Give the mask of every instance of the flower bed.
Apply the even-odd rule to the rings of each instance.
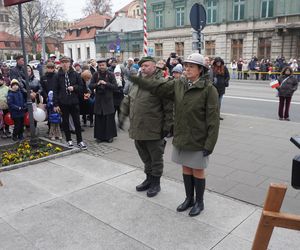
[[[19,143],[0,147],[0,154],[1,158],[0,167],[5,167],[11,165],[39,159],[62,152],[68,150],[68,149],[58,145],[56,145],[47,141],[39,139],[37,146],[33,147],[30,145],[28,141],[26,141]]]

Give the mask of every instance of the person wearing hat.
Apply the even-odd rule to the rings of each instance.
[[[147,196],[150,197],[156,196],[161,190],[160,181],[163,171],[163,156],[166,142],[164,138],[169,132],[172,123],[173,109],[172,103],[169,102],[153,94],[149,91],[142,88],[138,85],[134,84],[130,89],[129,94],[125,96],[121,105],[121,112],[119,124],[119,127],[122,128],[126,117],[129,116],[130,121],[129,136],[134,140],[136,148],[140,157],[144,164],[144,171],[146,175],[146,179],[140,184],[135,187],[137,191],[147,191]],[[155,60],[151,57],[143,57],[139,63],[141,70],[141,76],[137,79],[146,79],[150,82],[163,79],[161,76],[161,72],[157,69]]]
[[[15,141],[24,139],[23,135],[24,129],[24,118],[26,106],[25,99],[19,87],[19,82],[16,78],[11,81],[10,89],[8,93],[7,99],[7,103],[9,108],[9,111],[14,122],[14,126],[13,135],[12,139]]]
[[[224,93],[225,95],[225,90],[229,85],[230,76],[229,72],[227,68],[224,64],[224,60],[222,58],[218,57],[217,56],[214,60],[212,67],[210,71],[210,77],[213,82],[213,84],[216,88],[218,92],[219,96],[219,109],[221,109],[221,105],[223,97]],[[224,119],[220,116],[219,120],[223,120]]]
[[[8,109],[7,99],[9,88],[6,84],[2,74],[0,72],[0,111],[4,112],[3,113],[3,117],[9,112]],[[11,136],[11,134],[9,130],[9,125],[7,124],[3,124],[5,125],[1,128],[2,136],[0,137],[5,138],[10,138]]]
[[[101,142],[105,141],[111,143],[113,142],[113,138],[117,136],[117,131],[115,121],[115,111],[114,104],[113,93],[118,87],[114,74],[115,73],[108,71],[106,59],[102,58],[97,60],[98,66],[98,71],[94,73],[90,83],[90,87],[91,91],[95,93],[94,113],[95,115],[94,133],[94,137],[97,142]]]
[[[137,75],[137,70],[135,69],[133,65],[134,65],[134,59],[132,58],[128,58],[126,66],[123,71],[124,73],[125,86],[124,87],[124,94],[128,95],[129,89],[132,85],[132,84],[129,79],[129,76],[135,72]]]
[[[177,64],[172,70],[172,76],[174,79],[178,79],[182,77],[183,72],[183,68],[181,64]]]
[[[23,55],[18,55],[16,58],[16,66],[11,69],[10,72],[10,79],[14,79],[18,80],[20,86],[19,87],[25,99],[26,99],[27,95],[26,87],[25,82],[26,84],[25,71],[28,68],[23,66],[25,66],[25,63]]]
[[[61,63],[61,67],[55,76],[54,79],[55,84],[53,90],[53,96],[54,112],[62,112],[62,124],[66,139],[68,148],[73,148],[73,143],[71,137],[69,122],[69,116],[71,115],[75,128],[77,143],[78,147],[84,150],[88,148],[83,141],[82,136],[80,123],[79,106],[79,99],[78,95],[83,85],[82,80],[80,75],[74,71],[73,67],[71,67],[71,59],[65,56],[60,59]]]
[[[198,53],[193,53],[184,61],[185,77],[177,79],[168,79],[161,81],[149,81],[143,78],[131,77],[132,81],[141,88],[145,89],[158,96],[172,100],[175,104],[174,136],[173,141],[172,161],[182,165],[183,178],[186,195],[185,201],[176,208],[179,213],[192,207],[189,213],[190,216],[197,216],[204,208],[203,196],[205,189],[205,170],[208,166],[209,156],[212,152],[217,141],[219,129],[219,115],[218,94],[216,89],[212,84],[207,73],[208,69],[203,56]],[[157,127],[157,123],[151,122],[151,127]],[[196,198],[194,201],[194,190],[196,194]],[[145,120],[143,121],[149,123],[149,121]]]

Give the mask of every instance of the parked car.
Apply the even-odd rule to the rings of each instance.
[[[4,63],[8,66],[11,67],[15,67],[16,65],[16,60],[6,60],[2,63]]]
[[[34,69],[36,69],[38,65],[40,62],[41,61],[35,60],[31,60],[33,61],[29,61],[28,65],[29,65]]]

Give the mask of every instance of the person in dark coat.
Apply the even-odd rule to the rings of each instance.
[[[107,63],[105,59],[100,59],[97,61],[98,65],[98,72],[94,73],[90,85],[91,92],[95,92],[95,100],[94,109],[95,117],[94,136],[98,142],[106,141],[110,143],[114,140],[112,139],[117,136],[117,132],[116,127],[114,115],[115,111],[113,97],[113,92],[117,89],[117,85],[114,73],[110,72],[107,67]]]
[[[125,81],[123,76],[122,75],[120,66],[116,66],[115,71],[114,69],[114,73],[116,80],[118,88],[113,92],[114,104],[115,109],[115,113],[117,113],[118,119],[119,121],[120,111],[120,106],[122,101],[124,97],[123,89],[125,85]]]
[[[283,69],[281,74],[278,80],[280,84],[281,85],[277,88],[278,92],[279,100],[279,105],[278,112],[279,120],[283,120],[290,121],[289,116],[289,112],[291,100],[294,93],[297,90],[298,84],[296,77],[294,77],[292,68],[288,66]]]
[[[26,106],[25,100],[23,95],[20,89],[19,88],[19,84],[18,80],[14,79],[11,82],[11,88],[8,93],[7,99],[7,103],[9,108],[9,111],[14,122],[14,126],[13,135],[12,139],[15,141],[19,140],[23,140],[24,124],[24,118]]]
[[[54,79],[55,73],[55,64],[52,62],[48,62],[46,66],[46,73],[41,77],[40,81],[42,89],[41,95],[42,95],[44,103],[45,104],[47,103],[47,99],[48,97],[49,91],[53,91],[55,83],[55,77]]]
[[[79,99],[78,94],[80,91],[80,89],[83,85],[80,75],[74,71],[74,70],[71,66],[70,58],[66,57],[62,57],[60,61],[61,61],[61,68],[55,76],[55,81],[53,101],[54,103],[54,112],[62,112],[62,124],[66,139],[68,147],[73,147],[73,143],[71,138],[71,134],[69,124],[69,116],[71,115],[74,123],[76,136],[77,140],[77,144],[80,149],[87,149],[87,147],[82,140],[81,128],[80,124],[79,105]]]
[[[91,59],[89,63],[89,69],[92,75],[97,71],[97,63],[95,59]]]
[[[221,105],[223,97],[223,96],[225,93],[225,88],[229,86],[229,82],[230,78],[229,72],[227,68],[224,64],[224,62],[222,58],[218,57],[217,56],[214,60],[212,67],[212,68],[210,71],[210,76],[214,86],[215,86],[218,92],[219,96],[219,109],[221,109]],[[222,116],[221,118],[220,116],[220,120],[223,120]]]
[[[25,66],[24,68],[25,63],[23,55],[18,55],[16,58],[16,66],[11,69],[10,72],[10,79],[14,79],[18,80],[19,84],[19,87],[25,99],[26,99],[27,96],[26,85],[25,70],[27,70]]]
[[[82,99],[80,98],[81,101],[80,106],[80,113],[82,116],[82,118],[84,126],[87,126],[87,121],[88,119],[90,123],[90,127],[91,127],[95,126],[93,124],[94,119],[93,118],[93,113],[94,103],[93,105],[94,99],[94,95],[89,88],[90,81],[92,77],[92,75],[90,71],[88,70],[86,70],[81,73],[81,77],[83,82],[83,95]]]

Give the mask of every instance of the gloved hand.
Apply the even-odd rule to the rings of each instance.
[[[203,156],[206,157],[212,153],[211,151],[204,149],[203,152]]]

